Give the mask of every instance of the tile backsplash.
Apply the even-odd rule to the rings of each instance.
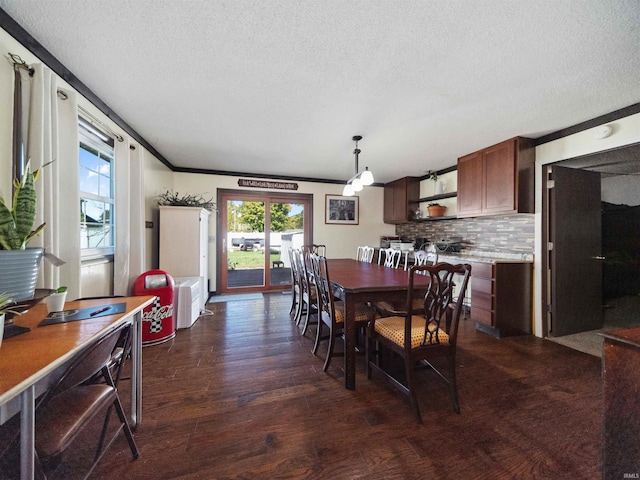
[[[512,215],[471,218],[465,218],[423,222],[414,222],[396,225],[396,235],[411,242],[417,237],[425,237],[432,241],[454,237],[461,237],[465,249],[479,251],[534,254],[534,214],[516,214]]]

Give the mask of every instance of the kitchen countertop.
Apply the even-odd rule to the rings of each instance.
[[[533,254],[519,254],[496,252],[477,251],[467,250],[469,251],[455,252],[438,252],[439,259],[449,258],[456,259],[456,261],[467,262],[494,263],[507,263],[511,262],[526,263],[533,263]]]

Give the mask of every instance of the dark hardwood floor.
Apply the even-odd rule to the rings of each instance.
[[[135,436],[142,455],[133,461],[123,436],[115,442],[92,474],[93,479],[492,479],[601,479],[602,412],[603,400],[600,359],[545,340],[529,336],[498,339],[476,331],[471,320],[462,321],[458,349],[458,375],[461,415],[452,411],[445,386],[426,369],[419,374],[424,425],[417,424],[407,401],[378,378],[368,381],[364,373],[364,357],[358,357],[356,391],[344,389],[340,358],[333,361],[328,373],[321,372],[325,349],[316,358],[310,353],[312,330],[303,338],[289,316],[290,295],[268,294],[261,300],[208,304],[214,315],[200,318],[190,330],[180,330],[172,341],[143,349],[143,421]],[[91,438],[79,439],[56,473],[55,478],[79,478],[88,456]],[[124,381],[121,396],[126,400],[129,386]]]

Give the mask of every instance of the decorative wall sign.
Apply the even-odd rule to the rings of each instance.
[[[326,224],[358,225],[359,221],[359,197],[355,196],[343,196],[326,194],[325,219]]]
[[[262,188],[280,189],[287,190],[298,190],[298,183],[287,182],[269,181],[249,179],[238,179],[238,185],[243,187]]]

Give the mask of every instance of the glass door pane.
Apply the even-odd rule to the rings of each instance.
[[[308,194],[297,194],[227,190],[218,190],[218,203],[221,207],[218,226],[219,240],[218,247],[216,289],[220,293],[256,292],[274,290],[284,290],[290,287],[291,274],[287,250],[291,247],[299,248],[310,242],[313,213],[312,206],[313,197]]]
[[[300,248],[304,241],[304,204],[287,202],[271,202],[270,207],[270,223],[269,246],[267,265],[270,270],[270,286],[281,286],[290,285],[291,281],[290,263],[287,252],[289,247]]]
[[[226,251],[227,273],[227,289],[250,287],[260,287],[265,285],[265,201],[250,201],[228,200],[226,205],[227,211],[227,247]]]

